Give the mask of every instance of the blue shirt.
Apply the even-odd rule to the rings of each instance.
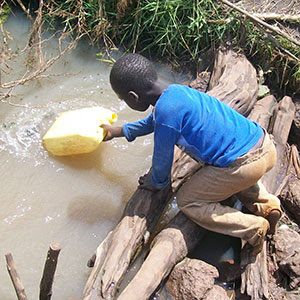
[[[128,141],[133,141],[136,137],[145,135],[154,132],[154,149],[152,161],[152,182],[153,186],[159,189],[163,188],[169,183],[175,145],[179,146],[182,150],[192,156],[195,160],[218,167],[226,167],[240,156],[248,152],[256,143],[263,134],[262,128],[256,123],[249,120],[219,100],[205,93],[200,92],[187,86],[174,84],[169,86],[162,94],[158,100],[152,113],[146,118],[136,122],[125,124],[123,128],[124,135]]]

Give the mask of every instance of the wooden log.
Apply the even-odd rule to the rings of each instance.
[[[174,265],[183,259],[187,255],[190,250],[194,248],[201,239],[206,231],[206,230],[202,228],[187,218],[183,213],[179,212],[169,225],[158,234],[153,241],[153,245],[149,254],[136,275],[133,279],[127,286],[117,299],[120,300],[125,300],[129,299],[134,300],[139,300],[148,299],[153,293],[160,283],[170,272]]]
[[[52,296],[52,288],[57,262],[58,256],[60,252],[61,248],[59,244],[57,243],[52,243],[49,247],[47,254],[47,258],[46,259],[42,278],[40,284],[40,290],[39,299],[42,300],[50,300]]]
[[[97,255],[102,255],[105,248],[106,254],[100,268],[96,266],[98,272],[92,272],[88,280],[89,284],[85,289],[84,300],[90,299],[94,299],[92,295],[96,294],[97,299],[113,299],[132,258],[136,255],[136,251],[145,243],[144,235],[151,230],[153,222],[161,213],[171,194],[170,191],[163,191],[164,195],[156,194],[157,200],[153,199],[154,195],[150,192],[138,189],[129,201],[122,218],[117,227],[112,231],[108,248],[99,246],[102,250]],[[219,97],[229,105],[233,105],[242,113],[248,113],[256,100],[257,87],[256,72],[255,70],[242,54],[237,55],[231,50],[223,49],[219,51],[213,77],[215,82],[209,85],[211,89],[210,93],[212,96]],[[180,188],[181,184],[191,176],[201,166],[177,148],[174,157],[172,183],[173,190]],[[166,258],[166,263],[161,266],[161,271],[160,276],[156,278],[159,283],[164,276],[165,271],[173,267],[173,260],[168,261]],[[184,233],[181,233],[179,241],[174,239],[174,250],[180,243],[184,244]],[[100,283],[100,287],[96,288],[96,282]],[[157,286],[151,286],[153,292]],[[147,286],[139,289],[148,290]],[[222,72],[227,72],[225,77]],[[232,74],[240,74],[240,76],[236,76]],[[159,254],[165,257],[164,253]],[[157,249],[154,244],[153,249]],[[156,257],[152,254],[150,257]],[[237,101],[233,100],[238,97]],[[190,232],[187,228],[186,232]]]
[[[113,299],[124,276],[130,263],[137,254],[142,245],[146,243],[149,236],[149,232],[154,228],[154,221],[158,219],[171,194],[170,187],[162,191],[157,193],[153,193],[146,190],[138,189],[128,203],[123,213],[121,220],[116,227],[99,246],[96,253],[96,262],[85,286],[83,294],[83,299]]]
[[[248,117],[248,119],[249,119],[258,123],[264,128],[268,130],[269,125],[272,114],[277,103],[275,98],[272,94],[261,99],[256,102]]]
[[[213,96],[225,103],[238,112],[243,115],[248,115],[257,100],[258,85],[257,84],[256,71],[252,65],[243,54],[239,54],[231,50],[222,49],[218,51],[214,64],[214,68],[210,82],[208,94]]]
[[[25,289],[17,272],[17,270],[11,253],[7,253],[5,256],[7,265],[7,269],[8,271],[14,287],[18,298],[18,300],[26,300],[28,299],[26,295]]]
[[[267,188],[270,193],[276,193],[281,181],[284,179],[286,173],[287,159],[286,150],[286,146],[290,130],[294,116],[295,110],[295,106],[291,98],[286,96],[281,100],[275,108],[271,122],[270,126],[269,131],[273,136],[276,144],[277,156],[277,161],[275,165],[262,179],[262,181]]]

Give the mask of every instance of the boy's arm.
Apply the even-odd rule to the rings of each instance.
[[[136,122],[130,123],[123,125],[123,131],[124,135],[129,142],[133,141],[137,137],[146,135],[153,132],[154,131],[153,120],[153,114],[152,112],[149,116],[143,119]]]
[[[163,189],[169,184],[170,180],[170,176],[173,160],[174,151],[174,147],[179,137],[179,133],[172,128],[162,125],[156,124],[154,135],[154,149],[152,161],[152,173],[151,180],[144,180],[140,181],[140,188],[146,189],[154,191]]]
[[[130,123],[128,123],[122,126],[117,126],[119,127],[103,124],[101,126],[105,131],[105,136],[103,140],[104,141],[108,141],[116,137],[126,137],[126,138],[129,142],[133,141],[136,137],[145,135],[150,133],[153,132],[154,127],[153,126],[153,115],[152,112],[149,116],[143,119],[136,122]]]

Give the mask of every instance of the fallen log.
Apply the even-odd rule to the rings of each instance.
[[[189,250],[194,248],[203,236],[206,230],[197,225],[180,212],[179,212],[166,228],[161,231],[155,238],[152,244],[151,251],[138,272],[131,282],[127,286],[117,299],[120,300],[137,300],[148,299],[166,276],[170,273],[171,269],[188,254]]]
[[[102,243],[106,243],[107,247],[100,245],[96,254],[101,256],[101,267],[95,265],[88,280],[88,285],[84,290],[84,299],[94,299],[92,295],[97,295],[95,299],[113,299],[130,262],[135,255],[138,248],[145,244],[146,240],[144,238],[145,234],[151,230],[154,218],[161,214],[163,208],[170,197],[171,193],[165,191],[163,196],[156,195],[157,199],[153,200],[154,196],[151,192],[138,189],[131,199],[130,199],[120,222],[117,226]],[[210,85],[210,89],[209,94],[217,97],[243,114],[248,114],[256,101],[257,89],[256,71],[246,58],[242,54],[237,54],[231,50],[221,49],[217,54],[213,75],[213,81]],[[173,191],[180,188],[181,184],[191,176],[200,166],[180,150],[176,148],[172,172],[172,183]],[[180,255],[169,261],[168,259],[163,260],[165,263],[161,265],[159,276],[157,275],[156,282],[160,282],[165,275],[182,257]],[[182,247],[183,244],[189,252],[189,244],[185,244],[185,232],[193,231],[194,223],[186,219],[187,230],[180,233],[171,248]],[[154,292],[156,286],[151,286],[144,280],[140,281],[136,275],[135,279],[149,286],[139,287],[139,294],[141,290],[147,291],[147,296],[150,288]],[[152,249],[156,249],[156,242],[159,247],[163,247],[164,243],[156,239],[153,245]],[[147,258],[151,258],[149,266],[153,256],[153,262],[156,266],[156,256],[151,254],[152,250]],[[176,224],[176,218],[181,218],[179,213],[173,222]],[[174,235],[181,230],[176,228]],[[160,256],[165,257],[164,253],[159,253]],[[136,290],[129,293],[135,294]],[[195,242],[198,241],[195,235]],[[169,227],[169,232],[173,229]],[[97,271],[93,272],[96,267]],[[163,234],[161,236],[164,241]]]
[[[277,161],[275,165],[262,179],[262,181],[267,188],[268,191],[275,194],[281,182],[284,178],[286,174],[286,167],[288,164],[286,152],[287,151],[286,147],[289,134],[293,120],[295,111],[295,106],[291,98],[286,96],[278,103],[274,110],[269,129],[269,131],[273,136],[276,144],[277,156]]]
[[[17,272],[17,270],[11,253],[9,253],[5,255],[7,265],[7,269],[8,271],[14,287],[18,298],[18,300],[26,300],[28,299],[26,294],[25,289]]]
[[[157,220],[162,212],[165,205],[169,198],[170,189],[168,188],[163,191],[155,194],[146,190],[138,189],[127,204],[120,222],[114,230],[110,232],[103,242],[98,247],[95,256],[96,260],[83,292],[83,299],[113,299],[117,291],[123,277],[130,263],[137,254],[138,250],[146,243],[150,232],[153,228],[153,221]],[[88,264],[93,264],[90,260]]]
[[[61,248],[59,244],[57,243],[52,243],[49,247],[43,273],[42,278],[40,284],[40,292],[39,299],[42,300],[50,300],[52,296],[52,288],[57,262],[58,256],[60,252]]]

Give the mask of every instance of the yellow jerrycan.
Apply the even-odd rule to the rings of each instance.
[[[104,130],[99,126],[102,124],[106,124],[110,125],[117,121],[117,115],[109,110],[101,107],[89,107],[86,108],[63,112],[59,116],[46,133],[43,138],[43,147],[54,155],[63,156],[87,153],[94,151],[102,141],[104,137]]]

